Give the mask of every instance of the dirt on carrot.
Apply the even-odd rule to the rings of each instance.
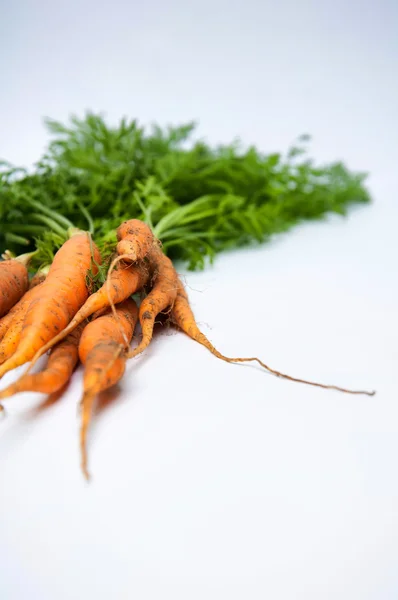
[[[135,357],[146,349],[149,345],[152,339],[155,320],[158,315],[165,310],[172,308],[177,294],[179,282],[178,276],[174,267],[170,259],[161,252],[160,248],[154,248],[151,253],[151,259],[154,266],[153,280],[153,285],[152,289],[140,304],[139,315],[139,319],[142,331],[142,340],[138,346],[127,354],[129,358]]]
[[[66,327],[38,350],[32,360],[29,370],[31,369],[39,358],[55,344],[63,339],[78,325],[87,319],[95,313],[109,307],[111,303],[116,304],[122,302],[138,291],[142,289],[149,279],[151,272],[151,268],[149,264],[142,260],[139,264],[133,265],[120,265],[118,269],[113,271],[109,280],[97,292],[92,294]]]
[[[131,219],[121,224],[117,230],[117,238],[118,242],[117,247],[117,253],[120,255],[124,255],[124,260],[134,262],[144,259],[148,254],[150,250],[156,243],[156,241],[150,228],[147,224],[140,220],[136,219]]]
[[[53,339],[58,333],[64,329],[87,299],[88,291],[86,284],[86,278],[89,268],[93,269],[90,240],[87,232],[77,232],[65,242],[55,256],[46,279],[37,289],[41,292],[35,295],[30,303],[25,316],[18,346],[12,356],[0,366],[0,377],[9,371],[31,360],[34,356],[48,341]],[[98,251],[95,247],[95,261],[100,264],[101,259]]]
[[[372,395],[376,392],[349,389],[294,377],[271,368],[257,357],[228,357],[218,351],[198,327],[185,288],[170,258],[166,256],[151,229],[143,222],[134,219],[123,222],[117,233],[117,248],[112,243],[102,265],[99,253],[89,234],[73,229],[72,237],[61,246],[49,268],[41,269],[32,280],[28,291],[25,281],[25,292],[0,321],[0,376],[12,369],[31,360],[30,365],[21,378],[0,393],[0,399],[24,391],[54,392],[64,387],[70,379],[79,359],[84,364],[81,430],[80,434],[81,466],[85,477],[89,478],[87,463],[87,434],[96,395],[119,381],[124,375],[126,359],[136,356],[150,345],[156,320],[165,317],[188,336],[205,347],[216,357],[228,363],[256,362],[265,370],[276,376],[292,381],[351,394]],[[29,374],[37,359],[51,349],[47,365],[40,373]],[[142,340],[133,351],[129,347],[138,318],[142,329]],[[96,283],[103,280],[106,272],[106,281],[97,292],[86,283],[92,277],[97,278]],[[141,294],[140,308],[130,297],[135,294]],[[186,215],[188,210],[182,206],[181,211]],[[53,260],[51,254],[43,263]]]
[[[8,398],[18,393],[30,391],[51,394],[63,388],[69,381],[78,362],[78,344],[85,324],[84,323],[79,326],[61,342],[54,347],[49,356],[47,364],[43,370],[37,373],[24,375],[15,382],[11,384],[0,392],[0,399]]]

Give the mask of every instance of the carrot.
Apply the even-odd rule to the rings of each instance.
[[[179,281],[177,274],[171,260],[162,253],[160,249],[156,248],[156,251],[152,250],[152,254],[155,265],[155,271],[153,277],[155,281],[153,288],[140,305],[139,316],[142,332],[142,339],[139,345],[132,351],[127,354],[128,358],[133,357],[139,354],[148,347],[152,339],[156,316],[169,307],[173,306],[177,293]]]
[[[19,343],[27,310],[28,310],[28,304],[24,310],[20,310],[14,318],[10,326],[4,336],[0,344],[0,365],[10,358],[14,353]]]
[[[10,327],[12,322],[16,315],[20,312],[22,304],[27,302],[23,299],[26,297],[26,293],[21,300],[4,316],[0,320],[0,340],[2,340]]]
[[[0,399],[7,398],[15,394],[26,391],[39,392],[49,394],[53,393],[64,387],[69,380],[78,361],[78,345],[84,324],[81,324],[61,342],[54,347],[51,352],[46,366],[43,371],[33,374],[25,374],[21,378],[4,389],[0,393]]]
[[[29,281],[27,267],[27,265],[33,253],[22,255],[14,259],[8,259],[0,262],[0,318],[4,315],[17,303],[27,290]]]
[[[305,380],[289,376],[273,369],[268,366],[257,357],[243,358],[231,358],[223,355],[216,349],[198,327],[190,305],[188,297],[181,280],[178,280],[178,292],[171,313],[172,321],[185,333],[191,338],[204,346],[215,356],[220,359],[229,363],[257,362],[262,367],[271,373],[279,377],[293,381],[327,389],[332,389],[343,392],[353,394],[363,394],[371,396],[375,394],[375,392],[351,390],[332,385],[328,385],[320,383]]]
[[[2,340],[8,329],[15,315],[14,311],[13,314],[10,310],[7,314],[0,319],[0,340]],[[13,308],[15,308],[16,305],[15,304]]]
[[[85,367],[83,379],[82,420],[80,439],[82,461],[81,464],[84,475],[88,480],[86,441],[88,428],[91,416],[94,399],[98,393],[107,389],[117,383],[124,373],[126,359],[124,355],[125,339],[131,340],[137,320],[138,310],[137,306],[131,298],[116,306],[116,316],[109,310],[106,314],[91,322],[84,329],[79,345],[79,358]]]
[[[74,328],[96,312],[109,307],[111,302],[117,304],[125,300],[145,285],[149,277],[150,271],[149,267],[146,263],[142,262],[132,266],[126,264],[123,267],[113,271],[108,281],[95,293],[91,295],[65,328],[37,351],[32,360],[29,370],[31,369],[40,356],[50,349],[53,345],[66,337]]]
[[[130,219],[121,224],[117,230],[117,238],[118,242],[117,247],[117,252],[119,256],[126,255],[124,260],[134,262],[141,260],[146,257],[155,243],[155,239],[149,226],[141,220],[135,219]]]
[[[22,316],[24,317],[32,299],[38,292],[39,286],[35,286],[35,288],[29,289],[24,295],[0,321],[0,356],[5,348],[5,340],[6,336],[10,336],[13,329]],[[7,356],[12,354],[6,351]]]
[[[40,294],[35,295],[26,313],[19,343],[17,348],[13,355],[0,366],[0,377],[9,371],[29,361],[48,341],[53,339],[58,333],[65,328],[88,297],[88,290],[86,284],[86,277],[90,267],[96,270],[91,253],[90,240],[88,233],[76,231],[63,245],[56,254],[46,279],[40,286]],[[94,260],[99,264],[100,258],[98,250],[94,247]]]

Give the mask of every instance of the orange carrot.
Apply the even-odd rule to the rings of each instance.
[[[179,281],[177,274],[171,260],[162,253],[160,249],[156,248],[156,250],[152,250],[151,254],[154,261],[155,267],[153,278],[155,282],[152,289],[145,299],[141,303],[139,311],[139,316],[142,332],[142,339],[139,345],[133,350],[128,353],[127,357],[133,357],[141,353],[150,344],[157,315],[169,307],[173,306],[177,293]]]
[[[215,356],[220,359],[229,363],[256,362],[262,367],[271,373],[279,377],[293,381],[310,385],[327,389],[332,389],[343,392],[353,394],[363,394],[371,396],[375,394],[375,392],[351,390],[332,385],[328,385],[296,378],[272,369],[256,357],[246,358],[233,358],[227,357],[220,353],[211,343],[198,327],[190,305],[187,294],[181,281],[179,279],[179,287],[176,299],[171,312],[172,320],[177,326],[191,338],[204,346]]]
[[[117,230],[117,238],[118,242],[117,247],[117,252],[119,255],[127,255],[124,259],[126,261],[128,260],[134,262],[145,258],[155,243],[155,239],[151,230],[144,222],[137,219],[131,219],[121,224]]]
[[[35,286],[35,288],[29,289],[24,295],[0,321],[0,357],[5,348],[5,338],[7,335],[11,337],[11,333],[14,327],[23,315],[24,317],[32,299],[38,292],[39,286]],[[6,351],[7,356],[11,356],[10,351]]]
[[[65,328],[88,297],[88,292],[86,284],[86,276],[91,266],[94,272],[96,268],[93,264],[89,234],[82,232],[76,232],[58,251],[55,256],[46,279],[40,286],[40,294],[35,295],[29,306],[24,321],[20,340],[17,348],[13,355],[0,366],[0,377],[9,371],[27,362],[50,340]],[[98,249],[94,248],[94,258],[97,264],[101,261]]]
[[[0,340],[2,340],[7,332],[14,318],[18,313],[21,309],[21,305],[24,301],[26,295],[5,315],[0,320]]]
[[[125,300],[144,286],[148,279],[150,274],[149,266],[145,263],[141,263],[134,265],[124,265],[118,269],[113,271],[110,277],[110,281],[105,283],[97,292],[91,295],[65,328],[35,353],[29,369],[31,369],[40,356],[65,337],[79,324],[101,309],[109,307],[110,303],[117,304]]]
[[[27,255],[23,255],[15,259],[8,259],[0,262],[0,317],[6,314],[20,299],[28,289],[28,273],[26,265],[32,254]]]
[[[7,314],[0,319],[0,340],[2,340],[8,329],[15,315],[15,311],[13,314],[10,310]],[[13,308],[15,308],[15,304]]]
[[[0,344],[0,365],[10,358],[14,353],[19,343],[28,306],[27,305],[25,310],[20,310],[17,314],[13,319],[11,324],[4,336]]]
[[[87,432],[91,416],[94,400],[97,394],[116,384],[123,375],[125,368],[125,339],[131,340],[137,320],[138,311],[137,306],[131,298],[116,306],[116,319],[110,309],[106,314],[91,322],[84,329],[79,345],[79,357],[85,367],[83,379],[82,420],[80,440],[82,460],[82,468],[84,475],[88,480],[86,442]]]
[[[0,400],[21,392],[29,391],[50,394],[59,390],[67,384],[71,377],[74,369],[78,361],[78,345],[84,324],[81,324],[61,342],[54,347],[51,352],[46,366],[43,371],[33,374],[25,374],[21,378],[4,389],[0,393]]]

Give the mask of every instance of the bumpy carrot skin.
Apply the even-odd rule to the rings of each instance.
[[[28,272],[24,262],[17,259],[11,259],[0,262],[0,318],[4,315],[17,303],[27,290],[29,282]]]
[[[15,311],[13,314],[10,310],[9,312],[0,319],[0,340],[2,340],[8,329],[15,315]],[[13,308],[15,308],[15,304]]]
[[[144,286],[150,277],[150,266],[144,262],[134,265],[122,265],[116,270],[112,271],[109,282],[107,282],[95,293],[89,296],[85,303],[75,315],[68,325],[47,343],[38,350],[33,358],[30,367],[31,369],[38,359],[55,344],[63,339],[78,325],[95,313],[110,306],[110,300],[113,304],[117,304],[125,300]]]
[[[28,306],[26,306],[26,310],[19,312],[14,318],[8,330],[4,336],[0,344],[0,365],[9,359],[14,353],[19,343]]]
[[[16,381],[0,392],[0,399],[4,399],[21,392],[30,391],[51,394],[63,388],[69,381],[78,362],[78,344],[85,324],[81,324],[69,335],[61,342],[53,348],[49,356],[46,367],[40,372],[33,374],[26,374]]]
[[[129,258],[124,258],[124,260],[134,262],[144,259],[148,254],[156,242],[156,241],[150,228],[146,223],[137,219],[131,219],[121,224],[117,230],[117,238],[118,242],[117,247],[117,252],[119,256],[124,255],[128,255]]]
[[[163,254],[159,248],[155,250],[152,250],[151,255],[155,265],[153,277],[154,283],[152,289],[147,296],[141,303],[139,311],[139,316],[142,332],[142,340],[138,346],[127,354],[127,358],[135,357],[147,348],[152,339],[156,316],[166,309],[173,306],[179,286],[179,280],[174,267],[170,259]]]
[[[96,268],[92,260],[91,249],[93,247],[95,263],[99,264],[101,260],[98,249],[92,244],[87,233],[83,232],[77,232],[59,249],[55,256],[46,279],[40,286],[40,294],[35,296],[31,301],[24,320],[20,341],[14,354],[0,366],[0,377],[9,371],[31,360],[38,351],[65,328],[88,297],[88,290],[86,284],[86,277],[90,267],[94,272]]]
[[[82,461],[81,465],[84,475],[88,479],[86,443],[87,432],[91,417],[94,400],[97,394],[116,384],[121,378],[124,373],[126,359],[124,353],[126,338],[130,343],[138,317],[138,307],[132,299],[128,299],[115,307],[116,311],[116,317],[110,310],[104,315],[91,322],[85,327],[79,343],[79,358],[85,367],[83,379],[82,418],[80,441]]]
[[[347,389],[333,385],[328,385],[296,378],[278,371],[269,367],[257,357],[244,357],[231,358],[223,355],[217,350],[200,330],[197,325],[191,308],[189,302],[188,296],[180,279],[177,295],[171,313],[172,321],[184,332],[191,338],[206,347],[213,355],[222,360],[231,363],[257,362],[262,368],[277,376],[292,381],[326,389],[333,389],[342,392],[353,394],[362,394],[372,396],[375,392]]]
[[[27,307],[28,303],[26,300],[26,295],[30,292],[28,291],[18,303],[4,316],[0,320],[0,340],[2,340],[11,326],[12,323],[17,314],[22,310],[23,306]]]

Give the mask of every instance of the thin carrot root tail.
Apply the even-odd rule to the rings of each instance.
[[[207,348],[213,355],[222,360],[229,363],[257,362],[261,367],[275,376],[295,382],[322,388],[334,390],[345,393],[356,395],[366,395],[371,396],[375,395],[376,391],[356,390],[352,390],[334,385],[330,385],[294,377],[275,370],[267,365],[257,357],[235,357],[237,358],[228,357],[220,353],[211,343],[203,333],[199,332],[194,334],[189,333],[190,337]]]
[[[113,356],[104,370],[101,378],[96,381],[89,389],[85,391],[81,400],[80,404],[82,420],[80,435],[81,467],[83,474],[87,481],[91,480],[91,476],[88,470],[87,443],[87,435],[88,429],[91,419],[94,401],[97,395],[103,388],[102,382],[107,373],[109,368],[111,368],[123,350],[123,346],[121,344],[115,351]]]
[[[87,481],[89,481],[91,476],[88,470],[87,443],[87,436],[88,428],[90,423],[93,405],[96,394],[96,390],[91,389],[91,390],[85,392],[82,399],[81,403],[82,409],[82,421],[80,433],[81,468],[84,476]]]
[[[221,357],[228,362],[238,363],[249,362],[256,362],[267,371],[276,376],[282,378],[295,382],[301,383],[325,389],[335,390],[344,393],[355,395],[361,395],[374,396],[376,392],[374,391],[358,390],[354,390],[334,385],[328,384],[321,384],[323,383],[293,377],[287,374],[282,373],[271,368],[256,357],[248,358],[233,358],[229,359],[226,357]]]

